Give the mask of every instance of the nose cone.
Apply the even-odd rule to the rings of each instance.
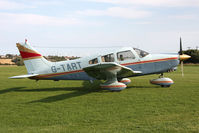
[[[191,56],[184,54],[180,55],[179,56],[179,60],[182,61],[186,60],[190,58],[191,58]]]

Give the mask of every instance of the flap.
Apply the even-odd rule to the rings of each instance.
[[[104,62],[102,63],[94,64],[87,67],[83,69],[89,76],[93,77],[93,78],[106,80],[106,76],[108,72],[113,71],[117,69],[117,77],[119,78],[130,77],[130,76],[142,73],[141,71],[134,71],[131,69],[127,67],[126,67],[114,62]]]

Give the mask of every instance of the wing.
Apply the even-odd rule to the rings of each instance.
[[[33,77],[38,75],[40,74],[29,74],[25,75],[21,75],[17,76],[9,77],[11,79],[17,79],[28,78]]]
[[[90,66],[83,69],[88,75],[94,78],[101,80],[101,79],[106,80],[107,74],[108,73],[112,71],[117,71],[117,77],[119,78],[128,77],[138,74],[143,73],[140,71],[134,71],[131,69],[127,67],[126,67],[114,62],[106,62],[102,63],[96,64]]]

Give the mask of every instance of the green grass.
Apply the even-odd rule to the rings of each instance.
[[[0,133],[8,132],[31,133],[41,133],[56,132],[61,133],[67,132],[82,133],[94,132],[99,133],[104,132],[108,133],[112,132],[117,133],[140,132],[193,132],[199,132],[199,66],[197,65],[184,66],[185,73],[185,77],[182,78],[179,69],[177,72],[165,74],[165,76],[172,78],[176,83],[169,88],[161,88],[161,87],[149,84],[149,79],[157,78],[158,75],[145,76],[141,77],[131,78],[132,82],[127,89],[120,92],[110,92],[105,90],[101,90],[98,86],[100,82],[96,82],[92,85],[84,81],[61,81],[57,82],[51,81],[41,81],[37,82],[27,79],[16,80],[7,78],[11,76],[25,74],[26,72],[25,67],[0,67]]]

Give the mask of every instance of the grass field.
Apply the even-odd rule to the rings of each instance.
[[[154,75],[141,77],[131,78],[132,82],[127,89],[120,92],[111,92],[104,90],[102,90],[98,87],[99,81],[91,85],[87,82],[83,81],[61,81],[57,82],[51,81],[41,81],[37,82],[28,79],[16,80],[7,78],[16,75],[26,74],[25,67],[0,67],[0,133],[5,133],[10,132],[17,133],[46,133],[50,132],[65,133],[65,132],[84,133],[92,132],[93,133],[109,132],[117,133],[140,132],[199,132],[199,65],[192,65],[188,66],[185,66],[185,77],[182,78],[179,70],[176,72],[164,74],[174,80],[175,84],[169,88],[161,88],[161,87],[149,84],[149,79],[157,78],[159,75]]]

